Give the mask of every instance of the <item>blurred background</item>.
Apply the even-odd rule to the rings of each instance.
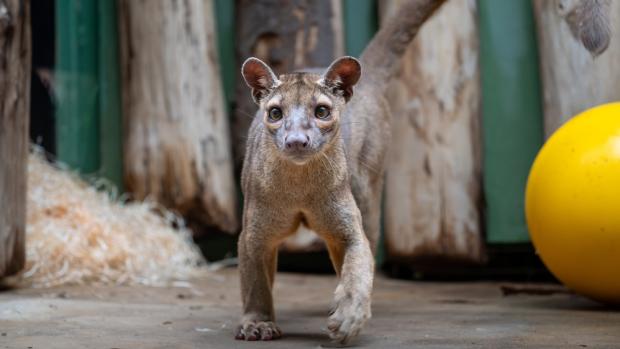
[[[152,199],[185,218],[201,251],[210,262],[235,256],[243,198],[238,187],[246,136],[255,107],[239,72],[241,62],[252,55],[265,61],[279,74],[305,67],[324,67],[340,55],[359,56],[376,31],[399,9],[400,0],[214,0],[161,1],[33,0],[31,4],[32,44],[30,141],[42,146],[50,156],[86,176],[106,179],[108,186],[132,199]],[[571,31],[571,2],[544,0],[451,0],[426,24],[403,58],[402,71],[387,93],[393,112],[393,144],[387,167],[383,207],[382,241],[376,261],[387,273],[401,278],[434,279],[500,278],[526,280],[550,279],[530,243],[524,216],[524,190],[531,163],[547,136],[574,114],[595,105],[620,98],[620,49],[616,35],[608,50],[596,58],[581,46]],[[282,249],[280,269],[331,273],[331,265],[321,241],[306,232],[287,240]],[[620,26],[620,2],[612,2],[611,23]]]

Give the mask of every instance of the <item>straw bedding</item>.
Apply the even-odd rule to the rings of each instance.
[[[50,164],[39,154],[30,154],[28,166],[28,185],[26,238],[27,260],[25,271],[21,276],[21,282],[31,287],[48,287],[70,284],[121,284],[125,285],[140,284],[162,286],[176,280],[184,280],[203,270],[200,266],[204,263],[200,253],[191,240],[190,234],[179,218],[149,202],[125,203],[111,198],[106,192],[97,190],[83,181],[74,174]]]

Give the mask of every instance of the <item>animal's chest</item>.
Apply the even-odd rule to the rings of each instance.
[[[308,212],[312,211],[333,205],[333,201],[337,199],[337,194],[346,189],[347,183],[342,175],[335,175],[334,173],[317,166],[309,168],[303,171],[295,168],[291,169],[284,169],[272,172],[258,190],[265,206],[271,206],[283,212]]]
[[[296,209],[308,207],[312,204],[326,200],[329,198],[328,192],[332,189],[326,179],[324,183],[321,180],[312,176],[289,178],[285,176],[272,178],[269,184],[261,189],[263,196],[274,200],[287,207]]]

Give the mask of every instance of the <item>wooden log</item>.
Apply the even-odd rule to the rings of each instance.
[[[611,40],[608,48],[597,56],[586,49],[574,29],[584,24],[579,14],[584,4],[592,6],[592,1],[576,0],[533,0],[534,11],[537,24],[538,34],[540,65],[543,84],[545,131],[547,137],[565,122],[585,109],[604,103],[620,100],[620,24],[620,1],[598,1],[607,7],[603,8],[604,13],[609,16],[602,21],[609,21],[611,32]]]
[[[268,0],[238,0],[236,5],[237,31],[237,48],[239,63],[252,55],[269,64],[277,75],[303,68],[327,67],[335,58],[344,54],[341,4],[339,0],[294,0],[290,1]],[[248,129],[257,108],[252,99],[248,88],[239,72],[237,77],[236,92],[236,106],[232,124],[233,141],[236,166],[240,171],[245,151],[245,146]],[[311,230],[301,229],[296,235],[284,242],[282,249],[288,251],[310,251],[325,248]]]
[[[0,209],[0,277],[12,275],[23,268],[25,261],[25,239],[27,160],[29,143],[28,138],[30,92],[31,57],[30,4],[28,0],[0,0]]]
[[[121,68],[125,125],[124,146],[125,151],[124,174],[126,187],[139,199],[147,197],[155,198],[167,206],[225,231],[234,232],[238,229],[237,202],[228,123],[219,71],[214,29],[213,1],[190,0],[181,2],[162,0],[144,1],[122,0],[120,6]]]
[[[480,87],[478,63],[478,44],[476,2],[472,0],[447,2],[423,27],[403,58],[401,77],[395,80],[388,92],[388,99],[392,108],[393,124],[391,152],[386,173],[385,216],[385,235],[388,260],[398,260],[420,262],[429,259],[436,261],[481,262],[484,258],[480,216],[481,199],[480,122]],[[398,11],[399,1],[383,1],[380,6],[382,22],[389,21],[389,16]]]

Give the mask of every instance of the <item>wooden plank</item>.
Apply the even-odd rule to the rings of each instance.
[[[486,209],[486,225],[487,243],[516,243],[530,241],[524,217],[524,194],[526,182],[530,167],[543,141],[541,92],[539,82],[536,39],[531,2],[527,0],[498,1],[494,0],[478,0],[481,53],[480,63],[482,80],[483,130],[483,145],[484,151],[483,166]]]
[[[586,10],[579,7],[585,3],[595,3],[580,1],[562,1],[534,0],[534,7],[538,30],[541,72],[544,89],[544,105],[545,133],[547,137],[565,122],[582,111],[597,105],[620,100],[620,22],[620,1],[608,1],[609,8],[603,8],[604,14],[608,14],[609,18],[602,18],[603,21],[609,21],[612,39],[607,50],[596,56],[589,52],[577,38],[571,28],[576,25],[575,21],[582,22],[577,16],[576,12]],[[605,4],[605,0],[599,3]]]
[[[393,120],[391,152],[386,174],[385,234],[388,259],[423,261],[427,260],[481,262],[484,258],[480,218],[481,199],[480,154],[480,87],[478,63],[478,38],[475,1],[449,1],[424,25],[404,56],[400,76],[389,88],[388,97],[392,110]],[[382,21],[389,21],[390,16],[397,12],[400,1],[381,2]]]
[[[213,1],[191,0],[180,2],[162,0],[144,1],[122,0],[120,5],[121,68],[122,74],[123,112],[125,120],[124,166],[126,187],[138,198],[150,197],[177,211],[228,232],[234,232],[238,229],[237,200],[229,135],[229,128],[220,76],[213,12]]]
[[[28,138],[31,60],[30,4],[28,0],[0,0],[0,60],[0,128],[0,208],[0,277],[9,276],[21,270],[25,263],[25,237],[27,161],[29,143]]]

